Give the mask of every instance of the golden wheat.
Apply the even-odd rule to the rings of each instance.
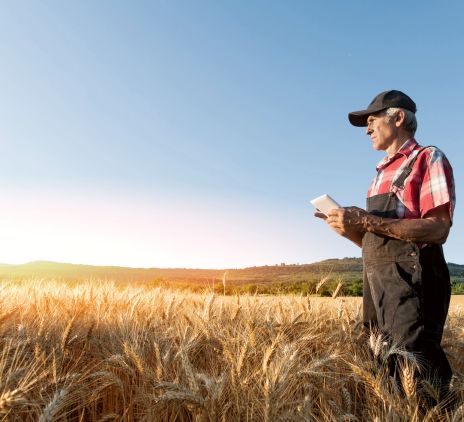
[[[394,345],[387,345],[379,334],[373,332],[370,338],[362,332],[360,300],[338,297],[342,285],[337,286],[332,298],[293,296],[235,296],[184,293],[167,289],[119,288],[116,284],[95,281],[72,286],[62,282],[25,280],[18,283],[3,281],[0,291],[0,415],[10,421],[217,421],[402,421],[419,420],[456,421],[462,419],[464,396],[464,363],[461,358],[464,352],[464,315],[460,307],[452,307],[446,328],[444,342],[454,370],[453,391],[458,400],[454,409],[437,406],[430,410],[421,408],[417,399],[413,357]],[[383,364],[393,353],[404,363],[400,373],[401,392]],[[434,395],[434,385],[424,383],[422,390]]]

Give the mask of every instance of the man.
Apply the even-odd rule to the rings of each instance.
[[[452,168],[443,153],[436,147],[421,147],[414,138],[416,127],[416,105],[412,99],[400,91],[392,90],[378,94],[365,110],[352,112],[348,115],[351,125],[367,128],[365,133],[371,137],[373,149],[385,151],[387,155],[377,166],[377,174],[368,190],[367,199],[367,211],[354,207],[333,209],[327,216],[325,221],[339,234],[353,241],[362,248],[364,272],[363,295],[363,310],[364,322],[367,327],[377,328],[393,342],[414,353],[421,364],[420,377],[434,381],[441,398],[447,394],[452,373],[447,359],[440,345],[450,300],[450,278],[441,245],[446,241],[452,221],[455,198]],[[325,218],[324,214],[316,213],[318,217]]]

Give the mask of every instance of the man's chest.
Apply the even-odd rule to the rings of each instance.
[[[420,194],[423,181],[423,175],[421,170],[421,166],[413,166],[402,184],[396,186],[394,182],[400,179],[409,163],[407,156],[401,159],[395,160],[394,162],[379,169],[372,181],[367,194],[368,198],[392,192],[395,193],[398,200],[398,216],[401,218],[415,218],[420,216]]]

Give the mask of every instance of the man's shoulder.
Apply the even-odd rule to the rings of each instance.
[[[418,160],[424,162],[431,164],[442,161],[448,161],[444,152],[438,147],[433,145],[423,146],[418,144],[416,149],[413,152],[414,155],[421,154],[418,156]]]

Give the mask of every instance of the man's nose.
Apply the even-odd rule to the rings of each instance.
[[[369,124],[366,129],[366,134],[369,135],[373,132],[373,130],[371,126],[370,128]]]

